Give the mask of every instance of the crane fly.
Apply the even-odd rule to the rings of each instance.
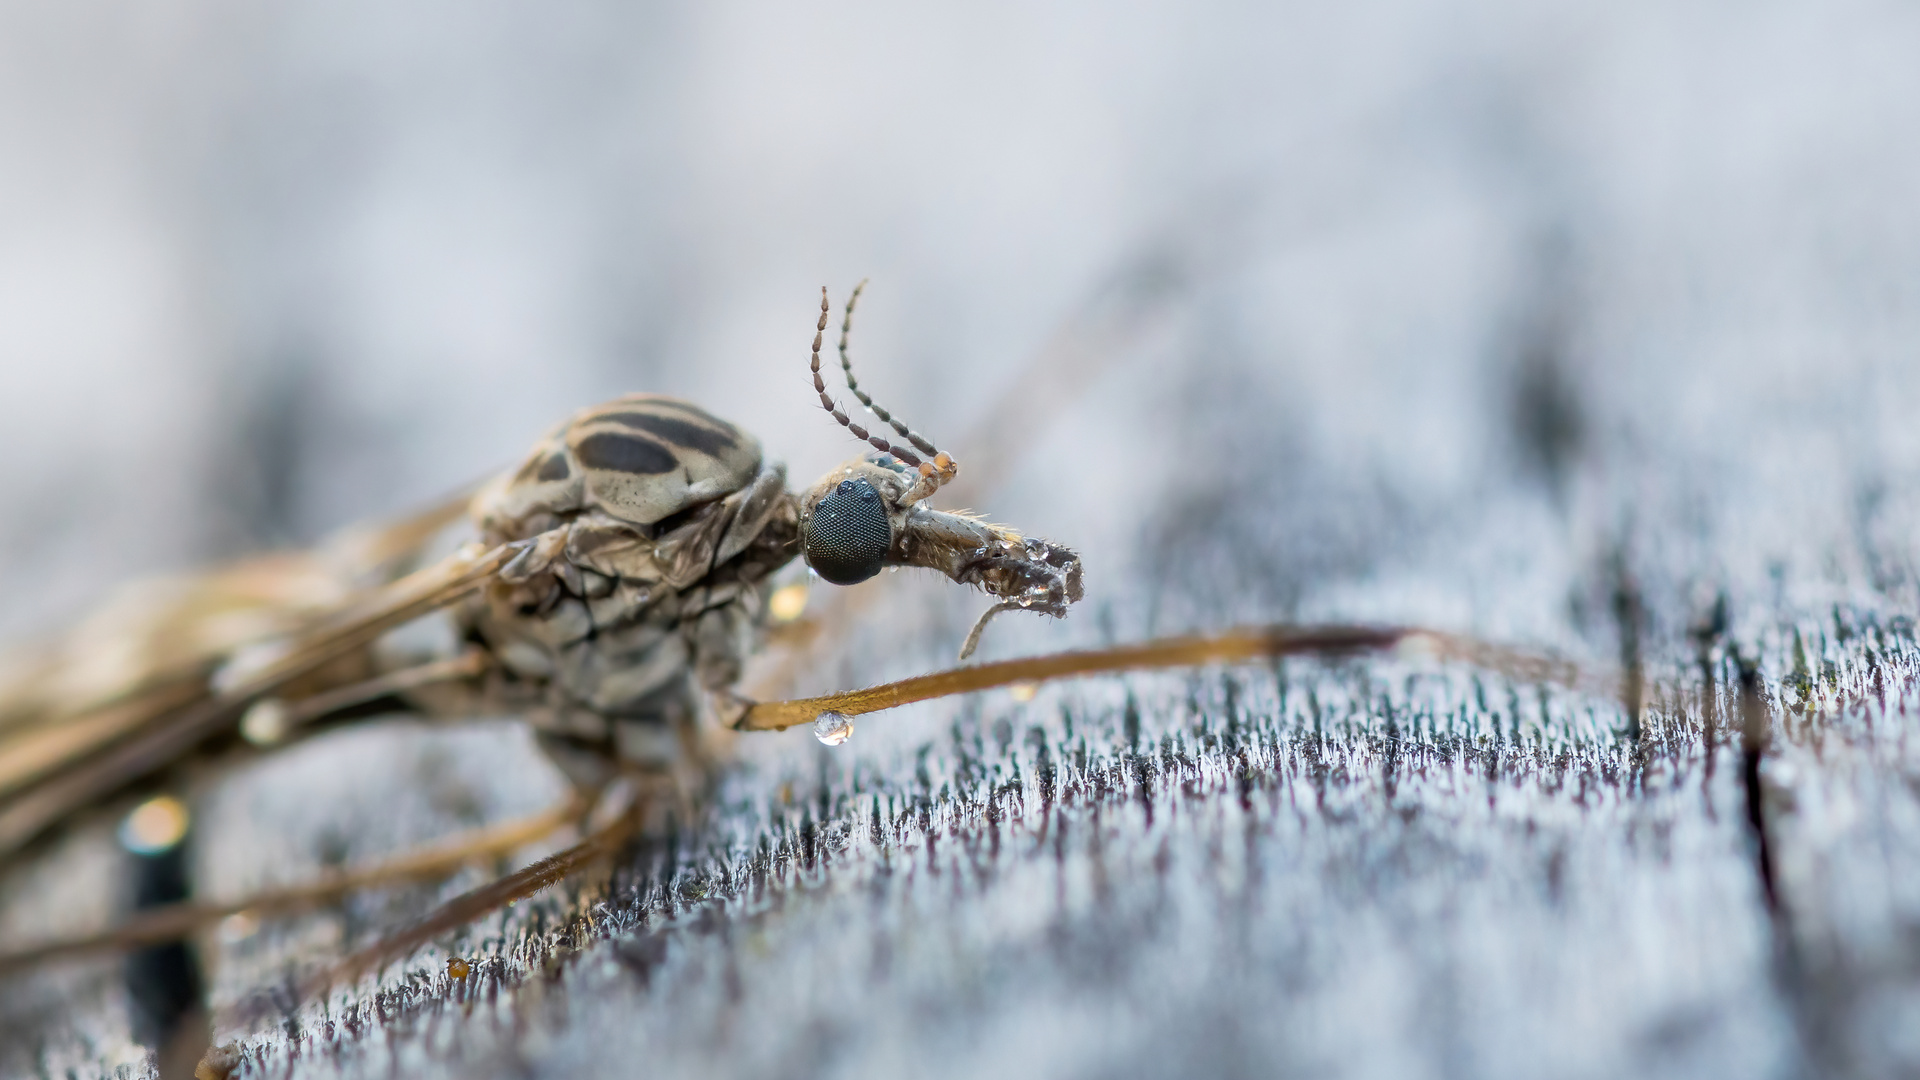
[[[73,814],[237,734],[270,745],[366,702],[396,698],[434,717],[512,712],[529,718],[543,747],[582,792],[597,792],[619,777],[697,795],[716,763],[702,733],[717,727],[769,727],[733,689],[765,623],[773,575],[797,557],[832,584],[856,584],[889,567],[925,567],[991,594],[994,611],[1027,610],[1060,617],[1082,596],[1080,560],[1070,549],[964,514],[932,509],[926,500],[957,474],[958,464],[859,391],[845,352],[853,301],[841,337],[848,383],[912,448],[867,431],[828,397],[818,361],[827,318],[825,294],[810,361],[821,403],[872,451],[839,465],[805,491],[788,491],[784,465],[767,460],[754,436],[690,401],[634,393],[579,413],[544,437],[521,464],[466,499],[308,553],[270,556],[191,581],[139,592],[39,658],[0,701],[0,855],[17,850]],[[423,658],[377,647],[389,631],[438,610],[451,612],[463,652]],[[402,576],[393,574],[463,510],[477,537],[447,558]],[[375,588],[354,588],[358,579],[391,577]]]
[[[308,978],[298,992],[313,995],[608,856],[671,810],[695,809],[726,762],[721,735],[808,725],[828,745],[846,740],[856,716],[939,697],[1104,672],[1408,649],[1506,672],[1519,679],[1613,688],[1564,663],[1420,628],[1356,626],[1268,626],[965,666],[873,687],[795,700],[756,702],[736,692],[744,663],[766,639],[775,574],[799,557],[818,578],[844,587],[900,566],[934,571],[991,599],[959,653],[965,662],[995,615],[1024,610],[1062,619],[1084,595],[1081,560],[1069,547],[928,502],[959,474],[959,462],[873,400],[857,383],[847,347],[860,287],[846,301],[838,348],[845,386],[883,427],[859,423],[830,395],[820,365],[830,314],[825,288],[808,362],[819,405],[866,448],[797,493],[751,434],[691,401],[634,393],[580,412],[542,438],[519,466],[465,496],[380,528],[350,532],[311,552],[270,555],[182,582],[139,590],[37,657],[0,690],[0,860],[14,856],[87,809],[162,782],[187,762],[239,744],[278,745],[379,704],[441,717],[521,715],[575,791],[563,806],[399,859],[228,904],[189,901],[144,912],[108,932],[0,952],[0,971],[81,953],[173,941],[227,914],[287,911],[386,882],[446,875],[480,855],[503,854],[602,808],[582,842],[467,894]],[[451,615],[459,647],[447,656],[397,651],[390,632],[438,611]],[[465,516],[475,537],[450,555],[420,567],[428,544]]]

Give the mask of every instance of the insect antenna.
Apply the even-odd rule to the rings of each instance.
[[[814,386],[823,407],[840,423],[856,436],[879,450],[890,454],[919,472],[921,478],[904,501],[916,501],[953,478],[957,471],[957,462],[893,416],[860,388],[853,373],[848,347],[853,311],[866,282],[862,281],[849,297],[845,310],[838,347],[847,387],[867,409],[924,454],[926,458],[872,433],[852,420],[829,396],[820,369],[820,352],[830,317],[830,306],[826,287],[822,288],[821,312],[812,344],[810,367]]]
[[[898,420],[886,409],[875,402],[858,384],[850,361],[849,342],[852,315],[867,282],[863,280],[854,289],[846,302],[838,346],[839,355],[847,387],[865,407],[882,421],[888,423],[897,433],[930,459],[937,458],[941,453],[930,441],[909,429],[908,425]]]

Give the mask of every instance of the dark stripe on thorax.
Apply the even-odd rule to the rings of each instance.
[[[655,440],[617,432],[605,431],[591,434],[580,440],[574,449],[585,467],[645,475],[661,474],[673,471],[679,464],[678,458],[671,449]]]
[[[711,455],[718,455],[739,445],[732,433],[723,427],[709,427],[677,418],[649,412],[631,411],[601,415],[595,420],[616,423],[654,435],[674,445],[699,451]]]

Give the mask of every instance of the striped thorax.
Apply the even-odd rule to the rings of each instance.
[[[486,488],[473,500],[472,517],[485,543],[523,542],[525,547],[461,613],[468,632],[484,641],[498,661],[493,696],[523,704],[548,748],[569,772],[584,780],[615,761],[633,767],[668,766],[678,757],[699,710],[700,692],[725,698],[754,646],[770,577],[797,553],[794,501],[785,488],[784,466],[764,463],[760,445],[750,434],[690,403],[656,395],[629,395],[579,413],[537,445],[520,468]]]

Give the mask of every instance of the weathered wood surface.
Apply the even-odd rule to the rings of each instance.
[[[1617,704],[1418,662],[1370,661],[1091,683],[864,720],[852,744],[832,751],[793,737],[751,745],[710,830],[675,850],[642,852],[604,888],[560,891],[428,949],[380,979],[276,1018],[243,1040],[261,1075],[576,1074],[646,1065],[663,1073],[765,1075],[927,1072],[1483,1075],[1884,1075],[1912,1068],[1920,842],[1912,714],[1920,657],[1908,617],[1859,599],[1796,619],[1771,607],[1738,623],[1727,644],[1764,657],[1772,725],[1758,780],[1777,907],[1770,911],[1743,771],[1732,664],[1713,660],[1718,695],[1705,700],[1686,637],[1651,635],[1652,670],[1686,691],[1650,700],[1637,745]],[[498,726],[445,735],[394,727],[344,733],[286,753],[207,795],[201,819],[202,879],[225,891],[418,842],[457,824],[533,810],[556,797],[558,784],[516,728]],[[96,966],[9,988],[11,1066],[96,1067],[114,1056],[115,970]],[[216,1000],[227,1003],[426,907],[432,894],[364,898],[217,949]],[[478,974],[453,987],[442,970],[449,953],[474,960]],[[21,915],[18,886],[8,929],[54,922]],[[39,876],[85,872],[78,852]]]
[[[238,403],[245,453],[282,454],[279,477],[325,476],[243,510],[281,533],[445,489],[515,451],[573,402],[643,385],[702,396],[789,456],[799,476],[843,450],[800,393],[800,350],[818,268],[911,291],[910,318],[871,296],[875,388],[905,415],[980,414],[1001,391],[1056,394],[1022,365],[1098,353],[1041,430],[1017,433],[1020,465],[981,508],[1084,550],[1091,597],[1065,625],[997,624],[987,650],[1001,656],[1265,619],[1416,622],[1557,651],[1599,669],[1637,654],[1651,687],[1638,728],[1621,704],[1408,657],[1094,681],[876,715],[832,751],[798,733],[741,740],[741,762],[704,829],[448,938],[371,981],[219,1036],[246,1046],[248,1075],[789,1075],[1882,1076],[1920,1072],[1920,656],[1915,541],[1920,535],[1920,235],[1906,198],[1919,180],[1911,13],[1866,3],[1842,17],[1598,6],[1548,18],[1496,5],[1368,15],[1237,15],[1189,40],[1142,16],[1113,33],[1184,44],[1171,73],[1141,73],[1124,46],[1086,46],[1094,83],[1118,94],[1140,79],[1174,106],[1123,127],[1139,157],[1059,150],[1070,185],[1016,184],[1029,217],[1001,230],[911,199],[868,217],[844,157],[796,182],[815,202],[647,174],[652,202],[712,215],[639,270],[589,245],[558,262],[648,278],[706,258],[705,292],[737,270],[772,295],[644,324],[671,344],[636,365],[622,346],[544,370],[538,385],[452,381],[439,410],[355,392],[362,350],[429,372],[435,348],[492,375],[525,369],[459,329],[489,293],[436,324],[433,291],[400,286],[405,317],[239,290],[243,361],[319,332],[281,388]],[[316,740],[200,786],[196,860],[202,888],[231,895],[548,805],[561,788],[522,731],[508,721],[451,732],[378,724]],[[142,1075],[116,966],[56,969],[0,988],[0,1073]],[[479,882],[477,873],[205,942],[216,1004],[233,1003]],[[801,679],[805,691],[905,675],[947,662],[975,603],[902,576]],[[100,924],[117,904],[119,867],[102,820],[0,881],[0,937]],[[401,194],[287,186],[226,210],[256,245],[220,268],[238,280],[303,242],[315,204],[353,221],[408,220],[436,205],[446,175],[395,173]],[[1078,97],[1034,74],[988,148],[1034,176],[1035,131],[1078,130]],[[1191,151],[1140,207],[1088,192],[1174,146]],[[1755,769],[1745,759],[1734,654],[1759,663],[1768,721]],[[294,23],[289,101],[321,100],[347,44],[293,47]],[[1054,217],[1086,197],[1113,211],[1019,244],[968,246]],[[536,72],[629,57],[575,28]],[[321,280],[393,282],[389,264],[313,254]],[[891,228],[921,213],[944,239],[902,266]],[[530,351],[561,346],[564,306],[510,325]],[[568,128],[557,158],[598,181],[634,179],[574,145]],[[44,589],[115,563],[96,537]],[[639,337],[624,294],[586,333]],[[599,89],[629,104],[675,100],[650,82]],[[472,41],[445,48],[482,66],[520,52]],[[1038,28],[1048,71],[1082,36]],[[126,502],[100,499],[103,536],[127,536]],[[640,209],[585,200],[632,236]],[[477,974],[451,986],[447,956],[471,958]],[[1150,238],[1115,262],[1115,229]],[[58,545],[20,538],[15,565]],[[921,180],[951,196],[935,154]],[[1079,310],[1069,292],[1118,280]],[[215,490],[231,453],[202,459]]]

